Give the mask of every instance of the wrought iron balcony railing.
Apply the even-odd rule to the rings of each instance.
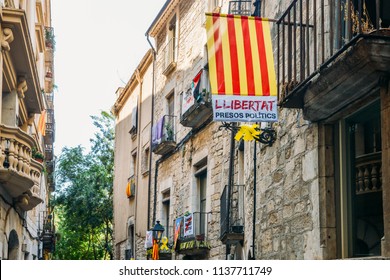
[[[203,255],[207,254],[211,247],[208,241],[208,217],[210,213],[202,212],[193,212],[178,218],[180,222],[180,230],[178,233],[177,239],[174,243],[174,248],[179,254],[190,255]],[[174,234],[177,235],[177,226],[176,224]]]
[[[243,202],[243,198],[244,192],[239,188],[243,185],[232,185],[230,191],[228,186],[225,186],[220,199],[220,231],[221,235],[220,238],[223,243],[235,243],[243,240],[244,236]]]
[[[230,1],[229,4],[229,14],[240,15],[250,16],[253,15],[255,9],[254,8],[253,1]]]
[[[48,253],[53,253],[55,249],[56,237],[57,239],[55,228],[54,218],[54,214],[50,212],[46,211],[40,213],[40,218],[43,218],[42,219],[39,226],[39,239],[42,243],[43,250],[43,254]]]
[[[168,75],[176,68],[176,57],[177,49],[176,42],[176,38],[172,37],[168,42],[161,50],[160,54],[162,55],[163,63],[163,74],[167,76]]]
[[[205,78],[208,82],[207,74],[208,75],[207,71],[201,70],[198,75],[200,75],[198,82],[199,83],[196,87],[188,89],[187,92],[183,92],[181,97],[181,112],[180,123],[184,126],[188,127],[197,128],[208,120],[212,115],[211,93],[205,88],[202,88],[200,85]],[[204,81],[203,84],[207,84]]]
[[[293,0],[291,4],[277,21],[276,45],[277,49],[277,69],[279,100],[286,107],[302,108],[302,100],[294,98],[298,91],[308,86],[309,82],[323,69],[332,63],[343,52],[357,41],[361,36],[381,27],[381,19],[383,26],[389,25],[389,11],[380,8],[384,4],[383,0],[370,1],[358,0]]]
[[[152,137],[152,151],[157,154],[165,154],[173,150],[176,146],[175,120],[175,116],[169,115],[164,115],[153,127],[152,132],[153,130]]]

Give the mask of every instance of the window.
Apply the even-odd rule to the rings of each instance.
[[[169,229],[170,227],[170,217],[169,219],[170,211],[170,190],[168,190],[162,193],[162,219],[161,223],[165,228],[165,232],[164,232],[169,239],[171,233]]]
[[[167,76],[176,68],[177,46],[177,20],[176,13],[169,21],[167,25],[167,31],[166,44],[164,48],[163,47],[163,52],[162,54],[164,58],[164,70],[163,74]]]
[[[125,258],[126,260],[130,260],[130,259],[134,258],[134,226],[132,223],[128,228],[128,247],[125,251]]]
[[[172,92],[167,98],[167,116],[165,116],[164,123],[165,133],[167,142],[168,141],[175,141],[175,120],[174,109],[175,111],[174,102],[174,92]]]
[[[137,157],[137,154],[135,150],[133,153],[132,151],[131,157],[130,172],[130,176],[135,176],[136,174]]]
[[[133,136],[135,136],[137,133],[137,129],[138,113],[138,108],[139,107],[135,106],[132,111],[131,120],[131,124],[129,133]]]
[[[149,168],[149,164],[150,152],[149,148],[146,148],[144,151],[144,153],[142,163],[142,175],[146,176],[148,174]]]
[[[197,180],[197,191],[198,203],[197,201],[198,206],[199,216],[198,222],[199,224],[195,226],[199,229],[198,234],[204,234],[206,233],[207,225],[207,204],[206,206],[207,200],[207,159],[202,160],[199,164],[195,166],[196,168],[195,176]]]
[[[171,93],[167,96],[167,115],[172,116],[174,116],[174,94],[173,92]]]
[[[384,235],[383,212],[382,182],[381,165],[381,135],[380,102],[375,103],[343,120],[338,125],[336,131],[339,131],[339,135],[336,135],[336,143],[340,143],[337,150],[340,164],[336,166],[339,187],[336,192],[338,219],[337,227],[338,231],[339,249],[339,257],[357,257],[376,256],[381,255],[381,239]]]

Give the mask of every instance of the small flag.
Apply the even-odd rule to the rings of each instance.
[[[202,96],[200,90],[200,83],[203,70],[204,69],[200,70],[198,74],[197,74],[193,80],[191,87],[192,89],[193,97],[194,97],[196,102],[200,102],[202,98]]]
[[[46,124],[46,110],[44,110],[43,112],[42,110],[38,123],[38,132],[39,132],[43,135],[41,136],[45,136]]]

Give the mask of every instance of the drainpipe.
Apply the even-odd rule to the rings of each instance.
[[[160,159],[156,161],[155,168],[154,186],[154,193],[153,210],[153,215],[152,224],[153,226],[156,222],[156,217],[157,195],[157,191],[158,173],[158,168],[160,163]]]
[[[254,168],[254,176],[253,191],[253,219],[252,238],[252,259],[254,260],[256,259],[255,250],[255,236],[256,232],[255,228],[256,218],[256,191],[257,171],[257,156],[256,158],[257,150],[257,144],[255,140],[254,143],[254,154],[253,158]]]
[[[230,208],[231,192],[234,182],[234,160],[235,138],[234,140],[235,134],[233,130],[231,131],[230,146],[230,158],[229,162],[228,187],[227,210],[228,208],[227,215],[227,226],[228,232],[230,229]],[[226,243],[226,259],[228,259],[228,255],[230,254],[230,245]]]
[[[151,120],[150,133],[149,154],[149,166],[148,187],[148,195],[147,226],[148,231],[150,228],[150,203],[151,199],[150,195],[151,189],[151,183],[152,157],[152,151],[153,129],[154,113],[155,83],[155,71],[156,55],[156,51],[151,42],[149,36],[148,32],[145,33],[148,42],[151,47],[153,54],[153,60],[152,81],[152,89]],[[158,166],[156,162],[156,170]],[[157,176],[157,171],[156,174]]]
[[[140,69],[138,68],[135,73],[136,75],[136,79],[138,82],[140,88],[139,97],[138,99],[137,97],[137,130],[139,130],[137,142],[139,142],[137,144],[138,150],[141,146],[141,122],[142,108],[141,104],[142,104],[143,82],[143,78],[141,78]],[[134,206],[135,207],[134,214],[134,230],[133,234],[136,235],[137,229],[137,214],[138,196],[138,192],[137,190],[136,194]],[[138,177],[139,179],[140,165],[140,160],[137,160],[136,168],[135,173],[135,177],[137,186],[139,186]],[[132,246],[134,249],[132,253],[135,258],[136,255],[136,251],[137,249],[135,245],[135,236],[133,236],[133,242]]]

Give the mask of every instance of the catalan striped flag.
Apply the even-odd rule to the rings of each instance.
[[[277,121],[276,107],[277,99],[277,90],[269,23],[268,19],[246,16],[207,13],[206,18],[207,44],[208,54],[209,74],[214,111],[214,120],[251,121]],[[271,111],[264,108],[273,108],[274,117],[262,117]],[[254,97],[268,97],[261,99],[254,99]],[[265,101],[267,105],[261,104],[261,100]],[[232,114],[237,116],[231,119]]]
[[[207,30],[207,41],[209,60],[209,68],[211,88],[212,94],[257,95],[276,95],[276,82],[269,24],[268,19],[253,17],[233,15],[215,14],[207,14],[206,28]]]

